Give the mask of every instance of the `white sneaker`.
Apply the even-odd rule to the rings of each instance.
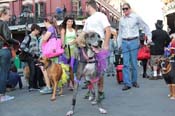
[[[52,92],[52,88],[45,87],[39,91],[41,92],[39,93],[46,94],[51,94]]]
[[[71,116],[75,113],[71,110],[67,112],[66,116]]]
[[[103,109],[104,108],[99,108],[99,112],[102,114],[107,114],[107,110]]]
[[[89,96],[89,101],[92,101],[94,99],[93,96]]]
[[[96,99],[95,95],[90,95],[89,97],[89,101],[96,101]]]
[[[0,102],[4,102],[14,99],[14,96],[11,96],[5,95],[0,97]]]
[[[175,100],[175,97],[170,97],[171,100]]]
[[[97,104],[97,100],[95,99],[91,101],[92,106],[93,105],[96,105]]]

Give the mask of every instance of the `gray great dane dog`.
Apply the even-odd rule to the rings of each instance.
[[[96,49],[97,51],[100,51],[102,48],[102,40],[98,34],[94,32],[88,32],[90,33],[86,33],[86,34],[81,36],[80,40],[77,41],[78,45],[81,45],[82,48],[80,48],[80,54],[78,64],[76,76],[76,81],[74,85],[73,97],[72,100],[71,109],[67,112],[66,116],[73,116],[75,109],[77,94],[78,94],[79,82],[80,82],[82,77],[84,76],[83,71],[83,70],[85,67],[87,63],[87,59],[85,58],[83,54],[83,49],[86,53],[88,50],[89,49],[91,49],[91,50],[95,52]],[[106,114],[107,112],[103,107],[100,99],[99,101],[97,97],[97,101],[98,109],[102,114]],[[92,50],[94,47],[95,49],[95,50]],[[97,61],[98,63],[98,59],[96,59]],[[104,74],[104,73],[105,72],[101,73]]]

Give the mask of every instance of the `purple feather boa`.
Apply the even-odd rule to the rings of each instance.
[[[97,74],[100,76],[103,75],[107,68],[108,63],[107,62],[107,58],[109,55],[109,51],[107,50],[103,50],[105,49],[102,50],[98,53],[96,53],[95,57],[97,61],[97,67],[96,65],[97,70]]]

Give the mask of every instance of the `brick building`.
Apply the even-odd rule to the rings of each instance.
[[[58,22],[62,22],[61,21],[65,15],[63,12],[64,6],[66,9],[66,14],[70,14],[74,16],[75,16],[76,22],[80,21],[82,18],[86,16],[85,9],[86,11],[86,4],[85,4],[87,0],[0,0],[0,7],[5,6],[10,8],[10,13],[12,17],[11,18],[9,22],[10,28],[14,34],[18,34],[25,30],[25,26],[26,22],[29,24],[34,23],[38,23],[42,25],[43,21],[43,18],[48,15],[53,15],[57,18]],[[126,1],[124,0],[94,0],[97,2],[98,10],[104,13],[108,16],[108,18],[110,21],[111,25],[115,28],[117,28],[118,22],[121,15],[121,9],[120,7],[123,1]],[[79,25],[81,25],[81,23],[76,23]],[[27,11],[28,13],[25,12]]]
[[[48,15],[57,15],[58,18],[62,19],[62,12],[65,6],[66,10],[66,13],[69,14],[77,16],[81,16],[81,17],[86,15],[85,11],[86,7],[85,3],[86,3],[87,0],[0,0],[0,7],[3,6],[9,7],[10,8],[10,12],[12,16],[12,23],[16,25],[24,24],[26,22],[23,20],[24,16],[24,12],[28,9],[27,11],[30,11],[30,15],[29,16],[31,20],[29,22],[30,23],[36,22],[34,23],[42,22],[42,18],[43,18]],[[119,7],[114,7],[113,3],[114,4],[113,0],[104,0],[95,0],[97,3],[100,11],[104,12],[108,17],[109,19],[113,20],[118,21],[121,15],[120,10],[120,4],[125,0],[116,0],[116,5],[114,6],[118,6]],[[111,5],[109,4],[112,3]]]
[[[10,8],[11,14],[11,15],[20,16],[24,9],[27,7],[31,10],[34,16],[43,16],[51,14],[55,14],[56,13],[56,9],[61,9],[61,11],[64,7],[65,5],[66,10],[68,13],[77,12],[80,10],[79,8],[81,8],[82,12],[86,11],[85,10],[85,4],[86,0],[80,0],[82,1],[76,0],[1,0],[0,3],[1,3],[0,6],[5,6]]]

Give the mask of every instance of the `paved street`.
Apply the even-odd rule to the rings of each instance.
[[[168,93],[168,89],[163,80],[152,80],[144,79],[140,76],[139,80],[140,88],[133,88],[130,90],[125,92],[121,91],[122,85],[117,85],[115,77],[105,77],[105,90],[106,98],[104,101],[104,107],[108,109],[108,114],[104,115],[99,114],[98,109],[97,111],[97,106],[92,106],[88,100],[83,99],[83,95],[85,94],[86,90],[80,90],[78,97],[78,101],[75,114],[74,116],[175,116],[175,101],[171,100],[167,97]],[[15,99],[11,101],[2,103],[0,105],[0,116],[64,116],[69,109],[71,103],[72,93],[65,88],[65,96],[57,96],[57,99],[54,103],[49,100],[50,95],[41,95],[38,91],[32,92],[28,92],[25,86],[25,88],[21,90],[17,90],[9,93],[8,94],[15,96]]]

